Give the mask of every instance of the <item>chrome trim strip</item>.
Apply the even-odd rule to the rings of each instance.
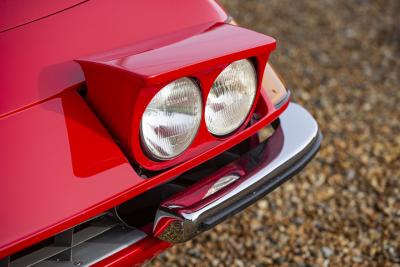
[[[207,192],[209,188],[213,186],[214,180],[222,177],[208,177],[193,185],[183,192],[163,202],[160,206],[156,216],[154,227],[154,235],[166,241],[174,243],[183,242],[212,227],[251,204],[256,200],[274,189],[302,168],[316,153],[320,145],[322,138],[315,120],[306,110],[297,104],[291,103],[279,118],[279,123],[273,135],[233,163],[225,167],[229,169],[236,168],[242,173],[241,177],[221,190],[208,197],[201,196],[202,192]],[[221,176],[225,175],[222,169]],[[206,180],[212,180],[211,184]]]

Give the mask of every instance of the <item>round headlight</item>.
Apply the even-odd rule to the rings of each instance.
[[[213,84],[208,96],[205,109],[205,121],[208,129],[213,135],[223,136],[233,132],[242,125],[250,111],[256,94],[257,84],[257,76],[256,71],[252,63],[246,59],[242,59],[234,62],[227,66],[219,75]]]
[[[148,153],[153,157],[161,160],[170,159],[179,155],[190,145],[196,135],[200,124],[202,109],[201,93],[195,82],[188,78],[182,78],[172,82],[161,89],[152,99],[146,108],[141,120],[141,135],[142,143]]]

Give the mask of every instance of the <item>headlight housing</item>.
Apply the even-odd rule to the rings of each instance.
[[[141,131],[140,131],[142,143],[145,149],[151,157],[161,160],[170,159],[175,157],[182,153],[191,143],[196,135],[201,121],[202,105],[200,90],[194,81],[185,77],[174,81],[162,88],[152,99],[146,108],[141,120]]]
[[[165,43],[165,38],[156,36],[155,40],[150,40],[150,50],[145,43],[143,51],[135,46],[119,47],[108,52],[92,55],[76,60],[82,66],[87,86],[86,100],[119,144],[121,150],[140,174],[145,176],[160,175],[160,181],[177,175],[227,150],[250,136],[277,117],[278,113],[261,87],[263,73],[270,54],[276,47],[276,41],[271,37],[240,27],[222,23],[211,27],[204,25],[189,31],[180,32],[170,38]],[[247,101],[248,110],[241,105],[232,108],[236,117],[242,110],[241,118],[235,125],[228,121],[231,128],[225,132],[218,132],[217,126],[213,134],[209,131],[213,122],[209,120],[207,129],[205,111],[207,97],[216,78],[226,66],[240,59],[249,59],[246,65],[256,69],[257,73],[250,72],[257,77],[257,92],[254,99],[247,97],[252,101]],[[169,83],[183,77],[190,77],[201,90],[201,97],[204,107],[197,102],[195,111],[186,108],[187,112],[181,113],[167,104],[157,104],[151,111],[148,106],[156,95]],[[164,114],[174,126],[166,127],[166,125],[157,126],[153,119],[156,113]],[[252,124],[246,125],[254,108],[258,118]],[[176,118],[183,115],[190,119],[181,125]],[[184,94],[196,95],[199,100],[200,92]],[[177,133],[174,137],[170,131]],[[226,108],[228,105],[219,105]],[[205,118],[201,118],[200,112]]]
[[[205,120],[208,130],[213,134],[219,136],[227,135],[238,129],[246,119],[252,107],[256,95],[257,85],[257,75],[254,66],[250,60],[246,59],[242,59],[234,62],[227,66],[219,75],[213,84],[208,96],[205,109]]]

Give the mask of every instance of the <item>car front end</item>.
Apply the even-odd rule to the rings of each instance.
[[[240,27],[213,1],[177,1],[174,6],[164,2],[155,5],[142,1],[136,3],[121,0],[117,4],[106,1],[77,1],[50,14],[51,5],[35,10],[40,18],[24,15],[21,6],[5,6],[19,15],[20,21],[1,25],[0,42],[2,65],[2,86],[0,111],[2,196],[0,238],[0,266],[130,266],[142,264],[174,244],[187,241],[238,213],[282,184],[303,168],[317,152],[321,144],[322,135],[314,118],[301,106],[291,101],[289,92],[269,63],[269,57],[276,47],[276,41],[271,37]]]

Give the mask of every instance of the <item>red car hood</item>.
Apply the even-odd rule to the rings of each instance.
[[[121,0],[115,1],[98,0],[84,2],[73,7],[16,28],[0,33],[0,60],[1,64],[0,75],[1,86],[0,95],[0,117],[20,109],[44,100],[83,80],[83,74],[78,64],[72,60],[109,50],[134,44],[141,50],[148,50],[204,30],[217,22],[224,21],[227,17],[215,2],[198,0],[188,3],[184,0],[175,0],[173,4],[163,1],[157,2],[156,6],[150,1],[135,1]],[[29,21],[28,16],[18,23],[4,19],[2,10],[1,15],[5,25],[17,25],[23,21]],[[157,42],[146,41],[157,37]],[[179,31],[177,35],[170,34]],[[143,44],[138,46],[138,41]],[[39,10],[44,12],[46,8]]]
[[[60,12],[80,4],[88,0],[59,0],[55,1],[41,0],[32,0],[28,1],[18,0],[14,0],[10,1],[0,1],[0,16],[3,20],[0,20],[0,32],[6,31],[29,23],[46,17]]]
[[[0,199],[0,258],[39,241],[88,218],[148,189],[161,181],[140,178],[134,171],[105,129],[75,90],[84,80],[82,71],[74,59],[120,47],[129,47],[129,51],[144,51],[182,39],[202,31],[214,24],[226,20],[226,15],[214,1],[190,1],[190,5],[186,0],[160,1],[155,5],[148,1],[121,0],[117,1],[96,0],[83,2],[71,8],[67,8],[82,1],[70,1],[65,5],[51,4],[13,19],[2,17],[2,29],[14,28],[0,33],[0,148],[0,172],[2,193]]]

